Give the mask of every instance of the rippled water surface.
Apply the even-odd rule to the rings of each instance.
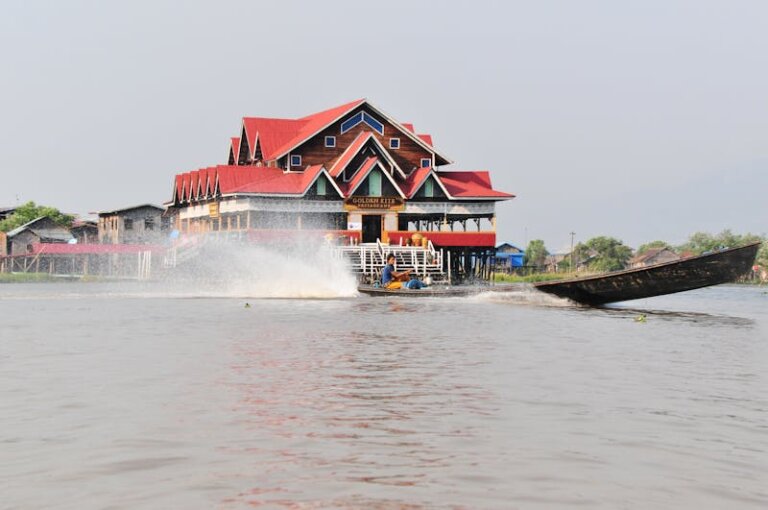
[[[768,508],[768,288],[727,286],[629,303],[609,309],[582,309],[527,291],[473,298],[408,300],[363,297],[319,300],[263,299],[169,295],[152,286],[93,284],[0,285],[0,508],[128,509],[141,508],[562,508]]]

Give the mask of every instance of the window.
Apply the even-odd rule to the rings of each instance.
[[[429,158],[422,158],[421,161],[420,166],[423,168],[427,168],[431,166],[431,159]]]
[[[291,155],[290,160],[291,166],[301,166],[302,164],[302,156],[300,155]]]
[[[377,197],[382,195],[382,175],[380,171],[376,170],[369,174],[368,181],[369,193],[368,191],[369,196],[377,196]]]
[[[432,178],[431,177],[425,182],[424,187],[424,196],[428,198],[430,198],[434,197],[434,182]]]
[[[383,124],[376,119],[365,112],[358,112],[358,113],[349,118],[341,124],[341,134],[345,133],[359,124],[364,122],[373,129],[383,136],[384,132]]]
[[[372,117],[367,113],[363,111],[363,121],[383,136],[384,129],[382,124],[377,120]]]
[[[326,182],[325,178],[323,176],[319,177],[316,184],[317,184],[316,193],[319,196],[325,196],[326,194]]]
[[[398,138],[390,138],[389,143],[389,148],[392,149],[399,149],[400,147],[400,139]]]
[[[145,230],[154,230],[154,218],[150,217],[146,217],[144,221],[144,226]]]
[[[125,230],[132,230],[133,228],[133,219],[129,218],[125,218],[124,221],[124,226]]]
[[[334,136],[325,136],[325,147],[328,148],[332,148],[336,147],[336,137]]]
[[[341,128],[341,134],[343,134],[362,122],[362,112],[359,113],[351,117],[342,123]]]

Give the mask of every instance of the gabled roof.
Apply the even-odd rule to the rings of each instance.
[[[255,155],[257,144],[261,147],[262,155],[265,160],[270,160],[275,159],[274,155],[278,149],[295,138],[297,134],[305,123],[299,120],[247,117],[243,119],[243,127],[246,133],[248,146],[251,152],[250,157]]]
[[[659,247],[655,248],[651,248],[647,250],[643,253],[632,258],[629,262],[632,263],[640,263],[645,262],[661,254],[666,251],[675,256],[679,257],[681,256],[669,248],[663,247]]]
[[[347,197],[351,196],[364,181],[373,170],[378,167],[390,182],[401,197],[406,198],[400,187],[394,179],[382,166],[378,158],[374,157],[368,157],[360,168],[349,182],[341,184],[340,188],[346,198]]]
[[[61,241],[65,242],[74,239],[68,229],[55,224],[48,216],[41,216],[31,221],[12,230],[7,233],[7,238],[12,238],[20,234],[25,231],[31,231],[42,239]]]
[[[218,165],[220,166],[205,168],[177,175],[174,197],[176,202],[180,196],[184,200],[190,200],[182,192],[188,184],[196,181],[206,182],[204,194],[200,198],[208,198],[216,191],[222,195],[254,194],[259,195],[286,196],[304,196],[322,174],[326,177],[339,196],[343,197],[342,192],[322,165],[309,166],[302,172],[286,172],[281,169],[272,167],[254,166]]]
[[[235,163],[237,163],[239,154],[240,144],[241,140],[240,137],[232,137],[230,140],[230,153],[233,157]]]
[[[424,184],[429,177],[433,176],[435,180],[447,197],[450,197],[450,194],[440,179],[438,174],[431,167],[422,167],[413,171],[403,183],[401,187],[407,198],[412,198]]]
[[[165,210],[164,208],[153,204],[142,204],[140,205],[132,206],[119,209],[115,209],[110,211],[102,211],[98,212],[99,216],[113,215],[118,213],[125,212],[137,209],[146,208],[150,208],[155,209],[161,212]]]
[[[361,132],[353,141],[331,167],[329,171],[332,177],[336,177],[340,175],[358,152],[369,139],[373,137],[372,132]]]
[[[452,161],[436,151],[432,145],[431,135],[415,135],[412,124],[402,125],[365,99],[359,99],[342,105],[297,119],[284,119],[253,117],[243,117],[242,126],[245,131],[252,158],[255,153],[257,141],[260,145],[264,160],[270,161],[275,160],[287,155],[290,151],[301,145],[363,104],[367,105],[373,112],[384,118],[408,137],[427,150],[436,154],[439,161],[446,164]]]
[[[326,127],[365,101],[363,98],[334,108],[319,112],[297,119],[283,119],[252,117],[243,117],[243,126],[246,132],[247,140],[253,156],[258,139],[265,160],[273,160],[285,155],[293,148],[307,140]]]
[[[489,172],[485,171],[444,171],[437,174],[444,187],[448,192],[449,196],[454,199],[479,199],[502,200],[514,198],[514,195],[498,191],[492,188]]]
[[[369,143],[375,144],[378,148],[380,153],[386,160],[392,168],[396,169],[402,178],[405,178],[405,173],[378,140],[371,132],[361,132],[353,141],[350,145],[342,154],[331,167],[329,172],[334,178],[340,175],[359,152]]]

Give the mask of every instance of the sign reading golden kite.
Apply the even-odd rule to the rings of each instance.
[[[373,196],[362,196],[358,197],[355,196],[347,198],[344,202],[346,210],[402,210],[404,207],[404,200],[399,197],[387,197],[383,196],[379,197]]]

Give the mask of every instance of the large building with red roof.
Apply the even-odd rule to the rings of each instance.
[[[364,98],[334,108],[296,119],[243,117],[239,135],[230,139],[227,163],[178,174],[175,178],[172,200],[167,204],[181,233],[197,233],[226,230],[257,232],[300,230],[319,232],[333,231],[352,242],[404,243],[418,231],[439,247],[493,247],[495,243],[495,202],[514,198],[511,194],[493,189],[488,171],[460,171],[445,169],[453,162],[435,147],[431,134],[417,134],[412,124],[398,122]]]

